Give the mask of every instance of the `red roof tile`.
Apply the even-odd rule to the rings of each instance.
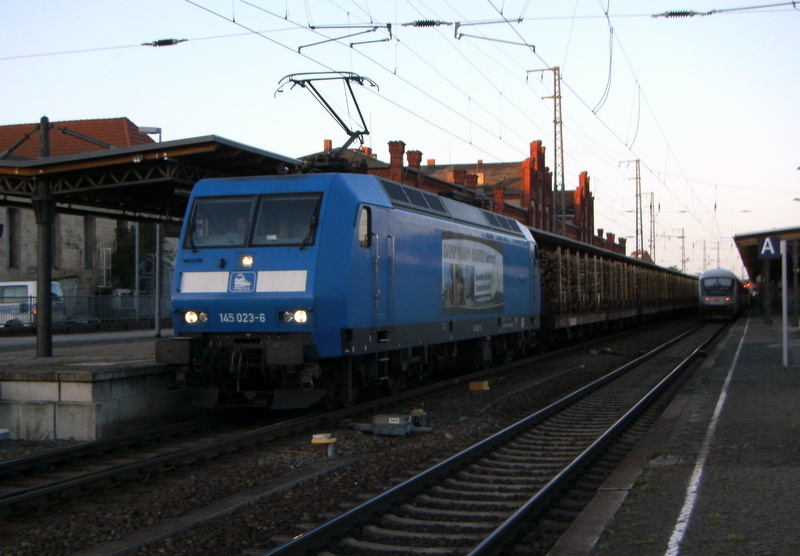
[[[110,118],[108,119],[76,120],[72,121],[51,122],[50,137],[50,156],[61,156],[94,151],[103,150],[102,146],[68,134],[63,131],[65,129],[115,147],[122,147],[153,143],[155,141],[151,137],[138,131],[138,126],[126,118]],[[41,136],[37,123],[4,126],[0,126],[0,156],[19,141],[24,140],[9,154],[8,158],[21,158],[32,159],[39,158]]]

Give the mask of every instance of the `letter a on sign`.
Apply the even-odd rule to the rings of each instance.
[[[781,257],[780,248],[780,237],[764,237],[758,239],[758,259],[778,259]]]

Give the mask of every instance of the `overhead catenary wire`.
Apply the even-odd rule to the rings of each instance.
[[[200,40],[208,40],[218,38],[224,38],[241,36],[251,34],[258,35],[286,49],[292,49],[292,47],[271,38],[266,34],[275,31],[260,31],[243,24],[241,21],[237,21],[233,12],[230,17],[222,15],[199,4],[190,0],[187,0],[189,3],[230,22],[247,31],[244,33],[221,35],[191,39],[195,41]],[[470,107],[474,106],[478,107],[487,114],[491,112],[481,105],[466,92],[462,90],[462,93],[469,99]],[[65,51],[64,53],[93,51],[98,50],[107,50],[110,48],[131,48],[141,45],[127,45],[120,47],[112,47],[100,49],[89,49],[81,51]],[[155,43],[144,43],[148,45],[162,45],[173,44],[173,41],[158,41]],[[524,114],[526,112],[515,105],[515,109],[520,113]],[[255,5],[250,2],[243,2],[262,10],[262,7]],[[507,103],[514,104],[509,97],[504,97]],[[487,128],[477,125],[476,126],[484,131],[488,132]],[[333,70],[333,68],[324,64],[320,64],[327,69]],[[316,59],[310,56],[305,56],[309,59],[319,63]],[[497,22],[478,22],[478,24],[488,24]],[[45,53],[39,55],[52,55],[55,53]],[[400,108],[405,108],[397,103],[393,103]],[[423,118],[428,124],[433,123],[429,120]],[[443,130],[447,129],[441,126],[436,126]],[[474,142],[470,140],[469,143],[475,146]],[[470,122],[471,127],[475,122]],[[503,92],[498,89],[499,94]],[[453,86],[458,87],[454,83]]]
[[[431,96],[441,101],[448,102],[447,98],[451,98],[455,90],[459,91],[469,103],[470,117],[464,120],[478,133],[473,137],[472,146],[478,149],[484,148],[483,152],[495,150],[486,146],[495,144],[486,141],[482,133],[486,133],[500,140],[501,144],[513,146],[514,138],[524,136],[526,142],[533,138],[530,133],[529,119],[517,115],[519,114],[528,115],[532,113],[527,107],[523,108],[519,102],[520,96],[517,91],[507,92],[505,88],[497,90],[494,96],[497,102],[481,102],[486,100],[486,96],[472,95],[462,81],[450,79],[451,83],[446,87],[453,87],[452,91],[448,90],[446,95],[439,91],[428,88],[408,72],[407,60],[396,60],[394,66],[383,64],[388,70],[390,75],[399,74],[409,82],[424,90]],[[382,102],[394,101],[394,105],[424,122],[429,125],[435,122],[440,130],[449,130],[450,123],[444,124],[445,118],[449,117],[449,113],[436,115],[434,111],[442,112],[442,104],[431,105],[431,110],[424,110],[417,114],[417,107],[406,104],[403,99],[390,90],[388,94],[379,95]],[[252,20],[248,21],[247,15],[253,15],[246,11],[241,13],[238,11],[226,13],[226,19],[232,23],[238,25],[243,29],[254,29],[243,33],[225,36],[241,36],[249,34],[261,34],[277,40],[277,44],[283,44],[286,49],[296,48],[296,44],[292,45],[285,37],[277,37],[274,30],[264,31],[270,25],[259,25],[251,24]],[[426,52],[415,47],[414,41],[404,41],[394,40],[393,49],[410,52],[432,63],[433,59]],[[617,132],[619,147],[624,145],[633,147],[636,140],[640,118],[636,117],[636,125],[630,123],[627,134]],[[368,9],[370,4],[362,2],[339,2],[343,8],[347,8],[360,15],[365,14],[361,19],[374,22],[373,14],[362,12],[354,8],[363,6]],[[664,171],[662,163],[654,163],[652,159],[646,162],[653,173],[659,175],[665,183],[674,186],[668,172]],[[325,63],[326,58],[318,53],[309,51],[306,59],[315,64],[320,64],[327,69],[344,69],[340,67],[331,68],[331,62]],[[460,51],[466,54],[463,58],[476,60],[474,55],[469,54],[468,47],[464,44],[451,40],[451,49],[456,52]],[[672,169],[679,169],[679,179],[687,180],[690,185],[696,186],[698,182],[688,178],[682,171],[680,162],[676,159],[669,162]],[[500,14],[505,18],[507,17],[512,26],[516,26],[516,14],[510,14],[507,7],[500,3],[496,3]],[[565,117],[565,131],[573,134],[581,131],[582,127],[580,123],[570,123],[569,119]],[[641,107],[645,113],[649,110],[653,113],[644,91],[637,89],[636,94],[641,94]],[[698,200],[689,200],[690,197],[678,194],[682,201],[684,207],[688,205],[697,210],[705,201],[700,199],[696,207],[691,204]],[[437,15],[427,11],[419,17],[418,21],[443,21],[444,17],[437,19]],[[415,28],[406,27],[404,39],[409,39],[409,33],[421,32],[425,33],[434,30],[425,27]],[[585,95],[581,89],[579,95],[571,88],[571,76],[567,75],[565,82],[565,89],[570,90],[570,95],[575,95],[575,99]],[[372,63],[381,61],[379,57],[374,56],[376,51],[369,49],[365,49],[364,58]],[[314,21],[313,17],[319,20],[319,15],[315,10],[311,9],[307,11],[310,25],[313,26],[322,21]],[[593,173],[593,165],[571,159],[570,166],[581,166]],[[568,110],[583,109],[580,101],[576,104],[571,101],[568,106],[565,101],[565,106]],[[356,61],[350,62],[357,65],[362,63],[358,58],[362,55],[351,52],[351,56]],[[614,125],[606,126],[610,131],[617,131],[620,127],[618,120]],[[440,29],[443,35],[452,34],[452,28],[448,29],[441,25]],[[287,13],[281,14],[283,23],[287,23],[286,16],[292,17],[288,11],[289,5],[287,1]],[[494,48],[494,46],[477,46],[476,48],[491,52]],[[509,53],[514,48],[497,48],[497,52]],[[527,38],[530,34],[522,32],[525,39],[519,43],[530,43]],[[610,18],[623,17],[632,17],[628,14],[621,15],[611,15]],[[668,147],[667,152],[670,156],[673,155],[671,146],[667,140]],[[497,160],[508,160],[508,156],[498,155]],[[189,39],[189,41],[206,40],[211,37]],[[485,124],[493,115],[495,123]],[[526,16],[527,21],[544,20],[537,18],[530,18]],[[450,133],[451,137],[458,138],[458,133]],[[291,30],[302,28],[294,26],[288,25]],[[541,121],[541,117],[536,116],[532,121]],[[614,47],[618,54],[623,51],[618,47]],[[571,149],[567,149],[566,154],[571,157]],[[696,213],[697,218],[703,219],[701,213]],[[309,25],[301,27],[308,31]],[[493,83],[488,78],[484,83]],[[598,99],[592,98],[592,105]],[[616,141],[606,141],[610,145]],[[355,17],[353,21],[354,26],[357,22]],[[129,49],[139,45],[130,45]],[[570,168],[569,175],[574,173]],[[489,31],[490,36],[495,32]],[[262,31],[255,31],[255,29],[262,29]],[[621,157],[614,157],[616,161]],[[239,2],[231,2],[235,5]],[[346,43],[341,46],[348,46]],[[598,122],[603,120],[598,118]],[[570,137],[570,142],[574,141]],[[306,6],[310,3],[305,2]],[[497,133],[499,128],[501,132]],[[489,27],[485,29],[493,29]]]
[[[613,70],[613,57],[614,35],[613,26],[608,12],[609,8],[607,4],[604,8],[601,4],[601,9],[603,10],[608,25],[609,33],[609,40],[608,68],[606,85],[601,98],[593,109],[592,112],[596,114],[603,106],[606,102],[610,93]]]
[[[800,6],[797,1],[762,5],[748,6],[744,7],[726,8],[715,9],[704,12],[699,12],[691,10],[673,10],[664,12],[660,14],[654,14],[652,18],[685,18],[699,16],[708,16],[717,14],[768,9],[778,7],[786,7],[790,6],[794,9],[800,10]]]
[[[362,52],[357,50],[357,54],[369,60],[378,67],[393,75],[443,108],[462,119],[464,116],[449,103],[435,97],[428,92],[401,75],[389,69],[384,65]],[[392,103],[396,106],[407,112],[411,115],[424,121],[430,125],[432,122],[406,107],[398,103]],[[281,18],[281,16],[266,8],[258,6],[244,0],[239,0],[273,17]],[[306,29],[306,27],[303,23],[285,19],[299,28]],[[476,127],[487,133],[491,134],[490,130],[484,126],[476,124]],[[448,134],[462,141],[464,140],[458,135],[448,130]],[[317,29],[312,29],[311,31],[323,37],[326,36]],[[484,153],[499,159],[496,155],[484,150]],[[310,55],[301,52],[300,54],[308,58],[313,60]],[[384,96],[374,91],[369,92],[385,98]],[[444,127],[436,125],[440,130],[447,131]],[[216,13],[214,14],[227,20],[225,16]],[[335,70],[325,65],[325,67],[331,71]],[[286,48],[292,48],[286,45],[282,45]],[[474,146],[470,141],[466,143]],[[193,4],[191,0],[185,0]]]

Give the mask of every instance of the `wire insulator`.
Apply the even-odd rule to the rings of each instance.
[[[158,40],[148,43],[143,43],[142,45],[157,47],[170,46],[176,45],[182,42],[186,42],[188,39],[162,39]]]
[[[438,26],[444,24],[440,21],[430,20],[418,20],[411,23],[415,27],[433,27]]]
[[[686,18],[695,16],[700,14],[696,12],[687,10],[681,11],[670,11],[659,14],[653,15],[654,18],[658,17],[669,18]]]

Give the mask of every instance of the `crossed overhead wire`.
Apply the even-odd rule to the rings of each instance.
[[[524,16],[530,2],[525,3],[524,8],[517,17],[505,14],[505,6],[488,1],[489,5],[500,15],[500,20],[450,22],[434,17],[422,17],[415,21],[393,24],[406,28],[433,29],[446,27],[452,30],[456,39],[472,39],[496,43],[517,44],[528,48],[534,57],[549,66],[536,52],[534,47],[519,31],[519,22],[547,19]],[[600,99],[593,108],[572,88],[567,80],[562,80],[564,87],[590,112],[594,114],[597,120],[615,139],[635,156],[633,148],[639,129],[639,116],[632,137],[625,141],[598,113],[609,98],[612,79],[611,68],[614,43],[622,54],[631,72],[635,77],[635,72],[613,28],[611,16],[607,6],[602,15],[578,16],[572,15],[572,19],[604,17],[609,25],[609,69],[605,89]],[[312,44],[306,45],[299,48],[291,46],[273,38],[274,31],[257,30],[243,23],[241,15],[237,18],[235,12],[229,17],[216,12],[192,0],[185,0],[190,4],[227,21],[243,29],[243,33],[191,39],[197,41],[232,37],[254,34],[282,48],[293,52],[330,71],[337,70],[306,52]],[[454,107],[451,99],[444,100],[398,73],[396,68],[390,69],[360,49],[355,49],[357,53],[429,99],[445,111],[467,121],[476,128],[494,137],[499,135],[466,116]],[[320,45],[331,42],[346,44],[353,48],[359,41],[351,41],[355,34],[349,34],[339,37],[331,37],[321,31],[330,27],[315,25],[311,20],[311,12],[306,3],[307,25],[291,20],[288,13],[278,14],[247,0],[239,0],[245,4],[266,13],[290,25],[295,29],[304,29],[320,36],[321,41],[312,45]],[[706,16],[730,12],[774,9],[790,7],[794,10],[800,9],[795,1],[737,8],[716,9],[707,12],[671,11],[651,16],[667,18]],[[398,46],[407,50],[433,68],[427,57],[419,54],[412,48],[392,35],[391,23],[377,23],[368,11],[368,4],[359,2],[353,4],[364,13],[367,20],[359,33],[366,34],[386,29],[388,38],[380,37],[383,42],[394,39]],[[636,88],[640,103],[650,111],[670,155],[680,171],[680,177],[688,184],[694,198],[695,193],[690,181],[683,171],[660,125],[648,100],[636,79]],[[461,136],[423,116],[381,93],[382,100],[422,120],[462,142],[466,142],[489,156],[493,156],[484,149]],[[488,34],[465,33],[464,29],[498,24],[508,26],[520,41],[509,41],[493,38]],[[43,56],[80,53],[141,47],[140,44],[5,57],[0,57],[0,61]],[[534,125],[538,127],[529,117],[529,112],[516,104],[511,96],[506,94],[493,83],[489,82],[496,89],[500,104],[510,106]],[[447,83],[466,98],[470,109],[475,107],[490,115],[492,111],[483,106],[471,95],[450,78],[445,77]],[[187,39],[162,39],[142,44],[152,47],[173,46]],[[647,169],[673,196],[678,197],[667,185],[662,175],[643,163],[643,168]],[[477,71],[480,71],[461,48],[452,43],[451,48]],[[519,137],[516,126],[509,126],[510,133]],[[615,15],[614,17],[642,17],[648,14],[636,15]],[[498,121],[503,129],[503,113],[499,110]],[[501,130],[499,136],[500,140],[512,147],[505,139]],[[503,71],[510,72],[507,64],[502,64]],[[358,25],[351,25],[350,30],[355,29]]]

